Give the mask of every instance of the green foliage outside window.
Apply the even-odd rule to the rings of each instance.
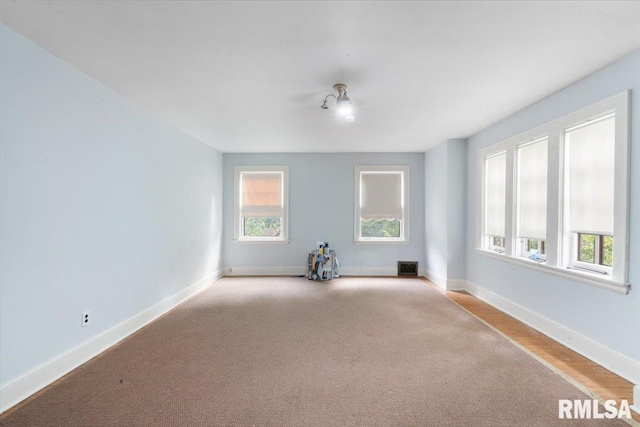
[[[243,222],[244,228],[244,237],[264,237],[271,238],[280,237],[281,233],[281,218],[277,217],[245,217]]]
[[[494,237],[492,238],[493,242],[493,246],[499,248],[504,248],[505,244],[504,243],[504,238],[500,237]]]
[[[363,238],[400,238],[400,220],[375,220],[371,219],[369,220],[361,220],[361,234]]]
[[[579,243],[578,260],[582,262],[595,263],[595,244],[596,236],[591,234],[579,234]]]
[[[602,264],[608,266],[612,266],[613,256],[613,236],[602,236]]]
[[[537,251],[538,254],[543,255],[546,253],[545,241],[541,240],[537,240],[527,239],[526,241],[527,247],[527,251],[530,252]]]
[[[613,236],[586,234],[581,233],[577,235],[579,240],[578,249],[578,260],[582,262],[607,266],[612,266],[613,256]],[[600,255],[599,259],[596,259],[596,247],[600,247]]]

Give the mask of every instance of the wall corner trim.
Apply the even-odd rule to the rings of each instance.
[[[466,291],[483,301],[506,313],[533,328],[609,370],[635,384],[640,384],[640,362],[633,359],[560,324],[471,282],[466,281]]]
[[[451,291],[462,291],[466,290],[466,280],[458,279],[448,279],[446,282],[446,290]]]
[[[447,281],[446,277],[440,275],[431,271],[426,268],[424,268],[421,274],[424,277],[434,283],[441,288],[446,290],[448,285],[448,281]]]
[[[0,386],[0,413],[4,412],[54,382],[68,373],[119,342],[185,301],[206,289],[224,275],[223,269],[219,269],[172,296],[150,307],[103,332],[28,371]]]

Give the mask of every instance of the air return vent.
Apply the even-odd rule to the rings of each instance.
[[[398,261],[398,276],[418,276],[418,262],[408,261]]]

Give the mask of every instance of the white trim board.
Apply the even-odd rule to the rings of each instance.
[[[391,276],[398,277],[398,270],[395,266],[393,267],[339,267],[338,271],[341,276]]]
[[[448,279],[446,283],[447,283],[447,285],[446,289],[450,291],[461,291],[466,290],[466,280],[460,279]]]
[[[441,288],[446,290],[447,288],[447,280],[445,277],[431,271],[426,268],[424,268],[422,272],[422,276],[434,283]]]
[[[49,385],[68,373],[119,342],[185,301],[206,289],[214,282],[223,276],[223,270],[220,269],[161,302],[137,314],[115,326],[103,332],[24,373],[0,387],[0,414]]]
[[[256,267],[228,267],[224,269],[225,276],[306,276],[306,267],[304,266]],[[397,267],[338,267],[338,272],[340,276],[392,276],[397,277]]]
[[[283,266],[279,267],[228,267],[224,269],[224,276],[298,276],[305,275],[306,271],[304,266],[296,267],[286,267]]]
[[[434,283],[441,288],[446,290],[453,291],[457,291],[466,290],[466,280],[460,279],[448,279],[444,277],[425,268],[421,270],[421,276],[424,277]]]
[[[640,384],[640,362],[612,349],[537,313],[471,282],[466,281],[466,290],[471,294],[544,334],[620,376],[635,384]]]

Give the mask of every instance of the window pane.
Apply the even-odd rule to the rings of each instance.
[[[360,213],[361,217],[368,220],[375,219],[400,220],[403,216],[403,202],[402,198],[403,176],[403,172],[362,172],[360,177],[361,183],[361,188]]]
[[[246,217],[274,217],[278,218],[283,216],[283,172],[243,172],[240,178],[241,191],[240,212],[241,216]]]
[[[601,264],[607,266],[612,266],[613,256],[613,236],[601,236]]]
[[[517,188],[517,204],[518,224],[517,237],[532,238],[536,240],[542,240],[546,238],[547,205],[547,167],[548,138],[518,147]]]
[[[275,217],[247,217],[243,219],[243,235],[246,237],[280,237],[281,233],[281,218]]]
[[[506,153],[502,153],[485,159],[485,235],[505,237],[505,216],[506,194]]]
[[[402,240],[408,238],[409,212],[409,166],[355,166],[355,187],[356,193],[354,211],[355,215],[356,239],[379,240]]]
[[[591,234],[584,234],[580,233],[578,236],[578,260],[582,262],[595,263],[595,248],[596,236]]]
[[[568,202],[566,206],[569,210],[570,223],[569,228],[571,232],[608,235],[613,233],[615,148],[615,117],[611,117],[565,132],[565,150],[567,173],[565,177],[568,185]]]
[[[382,220],[366,219],[368,220],[361,219],[361,236],[364,238],[400,238],[400,220]]]
[[[533,250],[538,250],[539,242],[536,240],[528,240],[528,250],[529,252]]]

